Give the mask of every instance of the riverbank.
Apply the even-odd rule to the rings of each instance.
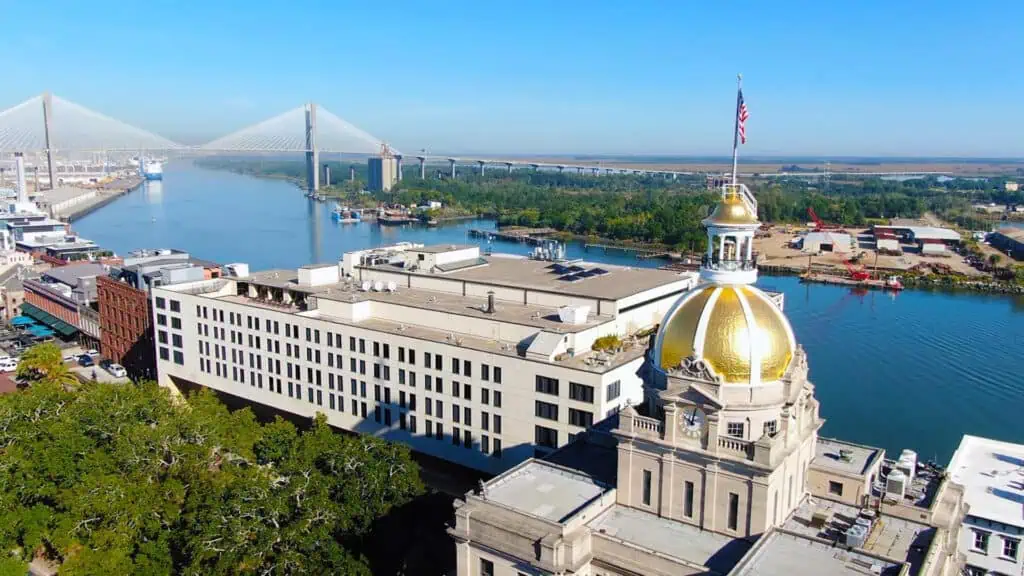
[[[74,205],[67,210],[54,213],[53,217],[69,222],[74,222],[118,199],[122,196],[140,188],[145,181],[141,178],[132,178],[125,181],[116,183],[106,188],[97,190],[95,195],[87,200]]]

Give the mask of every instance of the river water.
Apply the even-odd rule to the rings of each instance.
[[[826,419],[823,435],[884,447],[890,453],[909,447],[917,450],[922,458],[947,462],[964,432],[1024,443],[1024,299],[1009,296],[913,291],[894,294],[871,292],[860,296],[842,287],[800,284],[794,277],[763,277],[759,285],[786,293],[786,311],[799,341],[808,352],[811,376]],[[120,254],[136,248],[175,247],[216,262],[247,262],[253,270],[296,267],[313,262],[335,261],[344,251],[403,241],[430,243],[467,243],[469,228],[494,228],[492,221],[474,220],[432,228],[416,227],[383,227],[371,224],[342,224],[331,221],[330,204],[309,201],[291,184],[194,167],[184,162],[165,166],[164,182],[151,183],[74,223],[75,231]],[[656,265],[621,253],[585,252],[580,244],[568,245],[569,256],[631,266]],[[526,253],[528,246],[494,242],[494,251]]]

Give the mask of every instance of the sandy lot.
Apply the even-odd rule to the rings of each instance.
[[[877,255],[872,243],[866,242],[866,229],[848,229],[848,233],[861,237],[858,248],[848,254],[828,253],[813,256],[812,260],[815,266],[829,265],[845,272],[843,258],[850,258],[862,253],[859,264],[853,264],[857,268],[864,266],[870,269],[877,265],[878,269],[906,270],[919,263],[940,263],[950,266],[954,271],[972,276],[986,276],[986,274],[972,267],[958,254],[950,252],[947,257],[923,256],[909,250],[917,250],[913,245],[904,245],[904,254],[900,256]],[[771,237],[756,238],[754,248],[759,254],[759,264],[763,265],[791,267],[797,269],[806,269],[808,262],[808,254],[790,246],[790,241],[799,236],[797,232],[804,229],[793,226],[773,226],[770,230]]]

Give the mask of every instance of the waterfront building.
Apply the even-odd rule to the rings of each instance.
[[[216,278],[220,276],[220,266],[214,263],[192,258],[187,252],[169,249],[135,251],[125,256],[123,265],[110,267],[109,274],[98,278],[97,285],[101,339],[100,351],[107,358],[122,365],[133,378],[156,378],[156,366],[150,290],[154,286]]]
[[[991,245],[1004,252],[1016,260],[1024,260],[1024,229],[1009,227],[1005,227],[989,235],[988,239]]]
[[[702,285],[678,297],[661,322],[644,364],[644,403],[612,415],[545,460],[532,459],[485,483],[456,505],[455,526],[448,531],[456,541],[459,576],[510,574],[674,575],[711,574],[810,576],[852,573],[945,576],[956,575],[962,560],[956,553],[958,522],[963,517],[962,488],[905,452],[897,462],[887,462],[881,449],[817,437],[822,423],[814,386],[808,379],[808,361],[778,303],[752,285],[757,275],[751,248],[758,225],[756,202],[745,186],[726,185],[717,209],[705,220],[710,248],[701,270]]]
[[[96,277],[106,274],[106,267],[95,263],[79,263],[52,268],[42,273],[39,279],[23,279],[22,284],[26,295],[20,309],[22,314],[33,318],[52,330],[65,340],[81,335],[81,307],[91,305],[97,298]],[[92,336],[86,333],[83,337],[83,344],[93,345]]]
[[[895,221],[892,225],[872,225],[872,233],[878,238],[891,234],[896,236],[904,244],[916,245],[917,250],[922,254],[929,255],[941,255],[946,254],[949,248],[956,248],[961,242],[961,236],[957,231],[942,227],[917,225]]]
[[[21,305],[24,300],[24,289],[22,280],[29,275],[30,270],[27,266],[15,265],[0,272],[0,320],[8,322],[21,313]]]
[[[385,157],[376,156],[368,158],[367,162],[368,172],[368,189],[373,192],[390,191],[397,180],[398,175],[397,164],[397,159],[393,157]]]
[[[1022,558],[1021,541],[1024,536],[1024,518],[1021,513],[1024,502],[1024,445],[965,435],[951,460],[948,470],[953,480],[965,487],[964,500],[969,507],[959,538],[959,551],[967,556],[964,574],[971,576],[998,576],[1024,573]]]
[[[201,385],[251,403],[305,418],[322,412],[332,426],[406,442],[418,451],[494,474],[537,454],[553,451],[596,422],[643,397],[640,369],[648,335],[678,296],[695,286],[696,274],[661,270],[530,259],[508,255],[481,256],[479,246],[426,246],[408,244],[344,254],[342,262],[249,274],[244,266],[229,265],[223,278],[152,287],[159,384],[185,390]]]
[[[849,233],[831,232],[809,232],[803,238],[800,248],[805,252],[815,254],[823,252],[848,253],[852,251],[854,246],[852,237]]]

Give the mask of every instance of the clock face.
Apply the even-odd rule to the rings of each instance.
[[[679,425],[681,430],[685,433],[692,436],[698,436],[702,434],[706,421],[706,415],[701,409],[695,406],[688,406],[683,409],[680,416]]]

